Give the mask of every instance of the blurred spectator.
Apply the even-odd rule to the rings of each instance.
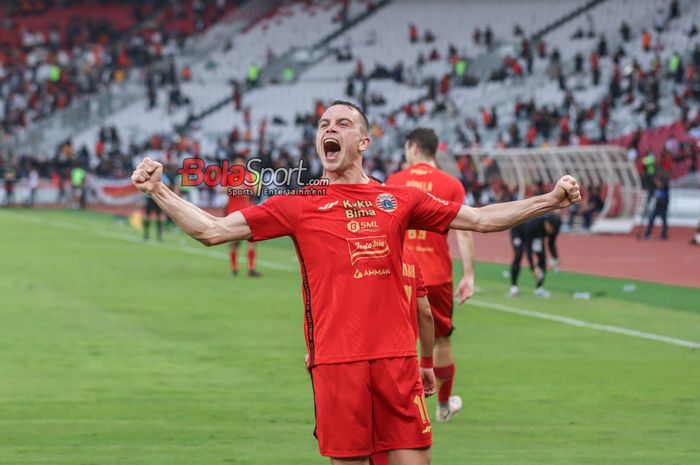
[[[655,206],[649,218],[649,221],[644,236],[645,240],[650,238],[656,218],[660,216],[662,223],[661,239],[665,240],[668,239],[668,233],[667,216],[669,201],[669,180],[667,176],[660,174],[654,177],[654,192]]]

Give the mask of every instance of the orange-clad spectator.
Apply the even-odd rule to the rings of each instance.
[[[641,37],[642,42],[642,46],[645,52],[649,51],[651,47],[651,42],[652,40],[651,35],[648,31],[644,30],[642,34],[642,39]]]
[[[411,43],[413,43],[417,42],[418,38],[418,32],[417,28],[414,24],[410,24],[409,27],[409,38]]]
[[[381,127],[381,126],[376,123],[372,125],[370,132],[372,138],[377,139],[381,138],[383,135],[383,131]]]
[[[320,119],[321,117],[325,111],[325,106],[322,100],[317,100],[315,106],[315,111],[316,119]]]
[[[105,150],[105,144],[104,140],[100,139],[96,142],[95,149],[95,153],[98,158],[102,158],[104,154]]]
[[[64,108],[68,103],[68,99],[67,97],[64,93],[60,93],[56,99],[56,108],[59,109]]]
[[[114,81],[118,83],[119,83],[123,82],[126,76],[125,70],[123,69],[117,69],[114,73]]]
[[[492,123],[492,117],[488,110],[482,107],[480,110],[483,124],[487,127],[491,127]]]
[[[537,136],[537,131],[534,125],[531,125],[528,130],[526,134],[526,146],[530,148],[534,146],[534,143]]]
[[[183,81],[190,81],[192,77],[192,71],[189,65],[185,65],[182,70],[181,72],[181,76]]]
[[[130,61],[127,55],[126,50],[126,49],[122,47],[118,54],[117,61],[120,67],[128,67],[130,63]]]

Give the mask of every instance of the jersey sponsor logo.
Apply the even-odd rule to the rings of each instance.
[[[365,277],[376,277],[387,276],[391,274],[391,270],[388,266],[384,268],[373,268],[367,269],[363,271],[356,269],[353,275],[355,279],[361,279]]]
[[[415,264],[403,263],[402,266],[403,276],[406,277],[410,278],[414,278],[416,277],[415,268]]]
[[[411,168],[410,171],[411,174],[424,175],[426,175],[430,173],[430,171],[428,170],[423,169],[419,168]]]
[[[388,193],[380,193],[377,197],[375,202],[377,207],[378,208],[384,211],[389,212],[396,210],[397,206],[397,202],[395,197]]]
[[[448,201],[447,201],[435,196],[432,194],[428,192],[427,194],[434,200],[444,205],[449,205]]]
[[[318,206],[318,210],[323,211],[327,211],[339,203],[339,201],[333,201],[319,207]]]
[[[365,259],[373,259],[385,257],[389,255],[390,250],[387,235],[382,236],[372,236],[360,238],[346,238],[348,243],[351,263],[353,266],[357,261]]]
[[[370,207],[373,206],[371,202],[367,200],[357,200],[353,201],[347,200],[343,200],[342,206],[345,210],[346,218],[351,219],[361,218],[365,217],[376,216],[376,211]]]
[[[356,220],[352,220],[347,223],[347,228],[350,232],[354,233],[365,232],[379,232],[379,226],[376,220],[360,221]]]
[[[370,201],[364,200],[354,200],[356,201],[343,200],[343,208],[347,209],[354,208],[352,209],[367,208],[372,207],[372,205]]]
[[[429,182],[424,181],[408,180],[406,183],[407,186],[412,186],[424,191],[431,192],[433,189],[433,184],[431,181],[427,181]]]

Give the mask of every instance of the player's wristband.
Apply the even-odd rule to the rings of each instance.
[[[432,368],[434,367],[433,362],[433,357],[431,357],[421,356],[420,367],[423,368]]]

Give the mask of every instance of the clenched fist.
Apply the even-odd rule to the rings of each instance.
[[[568,175],[565,175],[559,180],[551,193],[550,193],[555,200],[555,208],[565,208],[574,204],[580,202],[581,198],[579,186],[574,178]]]
[[[145,193],[151,193],[161,184],[163,169],[162,164],[154,161],[147,157],[137,166],[131,177],[132,182],[136,188]]]

